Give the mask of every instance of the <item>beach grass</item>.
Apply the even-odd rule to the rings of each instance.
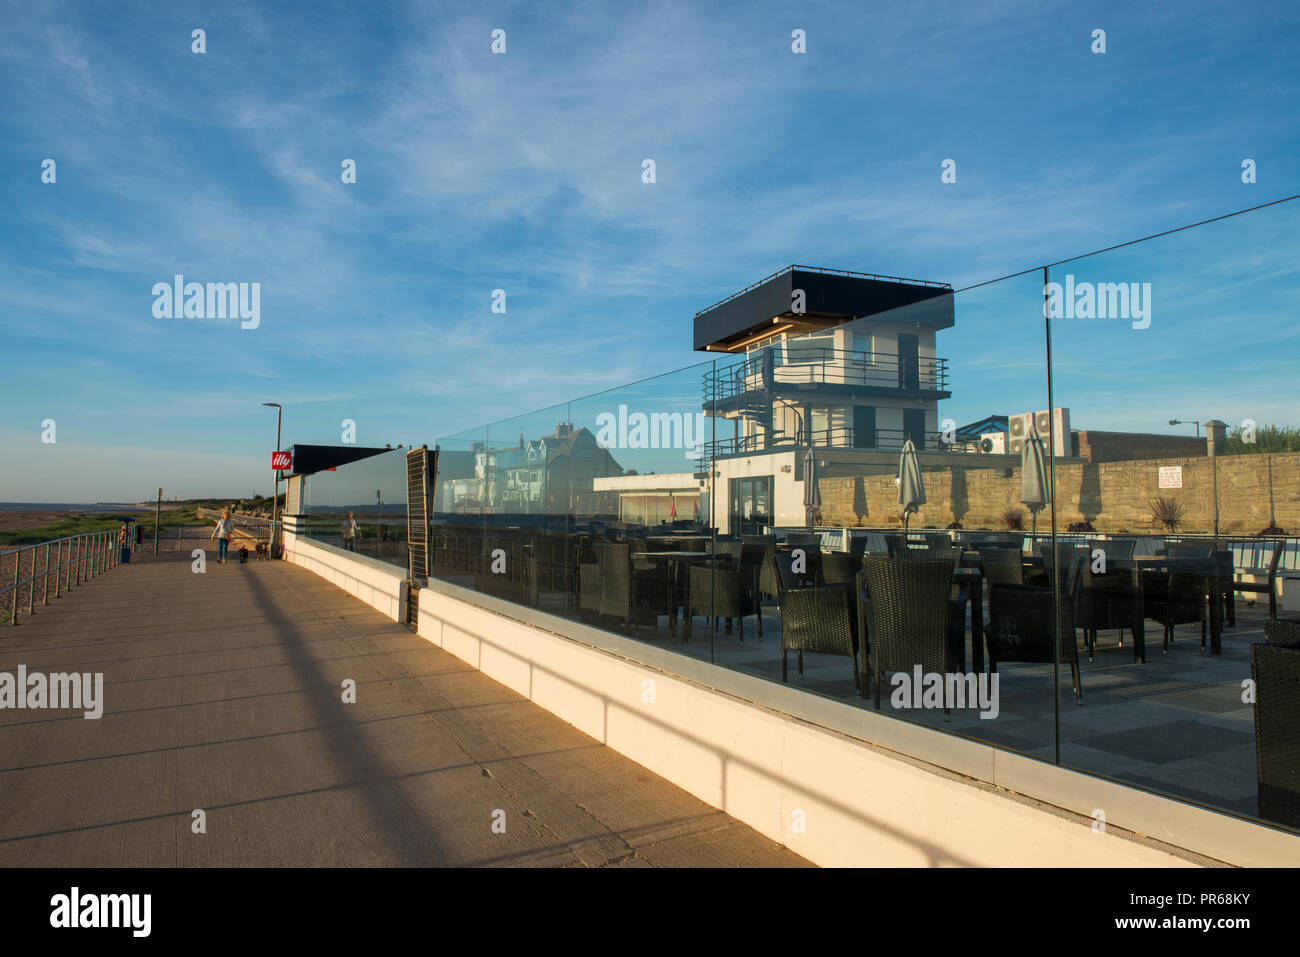
[[[37,528],[6,531],[0,531],[0,546],[7,547],[36,544],[74,535],[104,531],[115,531],[121,527],[123,518],[129,516],[134,524],[143,525],[145,538],[153,535],[155,514],[130,511],[110,512],[87,514],[77,513],[66,513],[55,521]],[[197,516],[194,505],[162,509],[159,528],[163,531],[186,525],[210,525],[211,521]]]

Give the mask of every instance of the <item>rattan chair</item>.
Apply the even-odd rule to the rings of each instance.
[[[1116,628],[1119,632],[1118,646],[1122,648],[1124,628],[1130,629],[1136,657],[1145,643],[1138,641],[1140,631],[1144,635],[1145,624],[1144,603],[1140,574],[1134,563],[1120,559],[1113,562],[1108,560],[1106,572],[1095,571],[1092,561],[1085,560],[1082,565],[1082,577],[1076,613],[1076,626],[1083,629],[1090,662],[1094,659],[1098,632]]]
[[[686,615],[691,618],[702,616],[711,620],[711,625],[715,630],[717,620],[724,619],[729,630],[732,618],[738,621],[739,639],[743,644],[744,634],[744,617],[752,614],[759,618],[761,637],[761,610],[755,594],[745,586],[740,569],[720,566],[692,565],[688,568],[689,582],[689,599]]]
[[[860,689],[859,640],[857,632],[853,584],[842,585],[809,585],[788,587],[780,591],[782,682],[788,681],[788,651],[796,651],[798,672],[803,676],[803,652],[848,656],[851,660],[855,687]]]
[[[1294,642],[1300,642],[1300,621],[1292,620],[1271,620],[1264,623],[1265,643],[1270,644],[1282,644]]]
[[[777,594],[782,588],[817,584],[821,571],[821,553],[808,548],[804,553],[800,568],[796,570],[796,556],[791,552],[775,552],[770,554]]]
[[[796,533],[788,533],[785,537],[784,544],[788,546],[810,546],[815,549],[820,549],[821,543],[821,533],[811,532],[798,532]]]
[[[962,650],[954,647],[954,630],[950,627],[953,562],[947,558],[929,559],[902,559],[867,556],[863,562],[862,580],[867,596],[862,599],[862,612],[868,640],[864,648],[864,671],[873,687],[875,707],[879,710],[882,679],[887,672],[911,672],[918,664],[924,673],[962,672]]]
[[[856,563],[850,554],[841,552],[831,552],[823,555],[821,559],[821,572],[822,584],[852,584],[861,565],[860,557]]]
[[[745,596],[745,600],[752,602],[756,610],[758,633],[761,640],[763,633],[762,604],[764,593],[762,585],[765,565],[769,550],[768,543],[751,542],[744,544],[741,552],[739,569],[741,589]]]
[[[950,543],[927,544],[923,546],[912,546],[908,544],[904,536],[886,536],[887,544],[889,551],[889,558],[894,559],[919,560],[931,560],[946,559],[952,562],[955,567],[962,554],[961,550]]]
[[[1176,625],[1200,623],[1202,632],[1201,643],[1205,648],[1208,622],[1207,607],[1207,579],[1214,580],[1217,576],[1210,574],[1209,566],[1210,558],[1195,559],[1170,559],[1167,572],[1145,572],[1142,584],[1144,617],[1161,623],[1164,630],[1161,651],[1166,652],[1173,643]]]
[[[1193,542],[1191,543],[1169,543],[1166,548],[1166,557],[1172,560],[1202,560],[1207,559],[1212,555],[1215,548],[1214,543],[1208,542]]]
[[[530,605],[539,606],[543,593],[561,593],[565,609],[569,608],[573,598],[573,578],[570,566],[570,546],[563,538],[542,537],[533,540],[531,549],[525,554],[525,565],[528,599]]]
[[[1023,534],[1013,536],[1003,536],[970,543],[971,547],[978,551],[982,551],[986,548],[1013,549],[1023,554],[1024,538]]]
[[[517,603],[525,603],[528,599],[527,566],[521,540],[515,536],[497,531],[482,536],[480,553],[475,556],[473,586],[475,590],[485,594],[490,594]]]
[[[738,565],[741,557],[744,546],[742,542],[738,541],[718,541],[712,550],[716,554],[724,554],[728,556],[728,561],[733,568]]]
[[[776,559],[778,552],[775,543],[769,543],[764,549],[764,553],[760,563],[759,582],[761,596],[773,598],[777,596],[782,586]]]
[[[1235,592],[1267,593],[1269,601],[1269,619],[1277,619],[1276,592],[1276,585],[1277,571],[1281,556],[1285,546],[1285,540],[1280,539],[1276,542],[1270,562],[1265,572],[1266,578],[1266,583],[1241,582],[1235,581],[1232,586]]]
[[[887,548],[891,557],[905,550],[912,552],[923,552],[929,549],[958,549],[950,535],[943,533],[921,533],[920,542],[916,542],[916,533],[896,533],[884,535]]]
[[[1060,602],[1054,615],[1055,596],[1051,587],[1031,585],[995,584],[990,589],[988,639],[990,669],[995,672],[1000,662],[1050,663],[1057,659],[1070,666],[1076,703],[1083,703],[1076,634],[1076,610],[1083,558],[1075,556],[1064,567],[1059,579]],[[1059,647],[1055,640],[1055,630],[1058,626],[1060,635]]]
[[[599,597],[594,603],[600,615],[620,619],[624,626],[655,625],[659,615],[668,613],[672,590],[666,567],[634,568],[630,545],[597,541],[594,545],[597,569],[594,582],[590,583],[591,573],[585,566],[582,570],[582,582],[584,593],[592,583]],[[588,609],[592,606],[589,601],[579,606]]]
[[[1108,563],[1119,559],[1126,560],[1133,558],[1136,550],[1137,543],[1136,539],[1108,539],[1104,541],[1094,542],[1095,547],[1101,548],[1105,551]]]
[[[1254,718],[1257,767],[1258,810],[1260,818],[1300,829],[1300,736],[1296,733],[1300,723],[1300,642],[1281,642],[1268,644],[1252,644],[1250,650],[1252,679],[1255,686]]]
[[[1008,548],[979,548],[982,578],[991,585],[996,583],[1020,585],[1024,583],[1023,555],[1018,549]]]

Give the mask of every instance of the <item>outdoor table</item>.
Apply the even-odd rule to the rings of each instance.
[[[682,607],[686,620],[683,641],[690,641],[692,636],[692,619],[690,615],[690,577],[686,570],[689,565],[709,563],[718,560],[728,560],[732,557],[730,553],[717,552],[669,551],[648,551],[634,555],[639,559],[666,563],[670,569],[670,577],[680,589],[682,597]],[[675,601],[668,611],[671,634],[676,635],[677,615],[677,606]]]
[[[1164,556],[1135,556],[1134,561],[1142,575],[1166,574],[1172,571],[1193,571],[1205,579],[1205,590],[1208,595],[1209,635],[1209,654],[1221,655],[1223,591],[1214,559],[1170,559]]]

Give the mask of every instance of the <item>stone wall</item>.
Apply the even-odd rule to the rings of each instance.
[[[1079,430],[1073,437],[1075,455],[1090,462],[1111,462],[1165,458],[1202,457],[1207,455],[1207,440],[1203,437],[1150,434],[1107,432],[1091,430]]]
[[[1111,462],[1071,462],[1057,465],[1058,529],[1086,519],[1100,533],[1166,531],[1152,516],[1149,502],[1159,495],[1182,503],[1187,511],[1180,532],[1214,531],[1214,465],[1217,460],[1221,533],[1255,534],[1273,521],[1288,532],[1300,532],[1300,452],[1227,456]],[[911,520],[910,526],[944,528],[956,520],[966,529],[1006,529],[1002,514],[1008,507],[1024,510],[1026,529],[1030,526],[1029,514],[1019,502],[1021,486],[1020,470],[980,468],[960,468],[924,472],[928,503]],[[874,527],[901,524],[894,476],[822,477],[823,524]],[[1182,489],[1159,489],[1158,469],[1182,466]],[[1043,523],[1050,521],[1048,513],[1042,514]]]

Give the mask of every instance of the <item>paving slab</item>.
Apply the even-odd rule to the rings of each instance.
[[[282,562],[208,564],[205,574],[193,573],[188,552],[170,552],[109,570],[0,632],[0,672],[102,672],[104,716],[87,721],[80,711],[0,709],[0,866],[808,866],[808,862],[589,737],[304,569]],[[356,703],[343,703],[343,681],[356,682]],[[195,834],[193,811],[202,809],[206,831]]]

